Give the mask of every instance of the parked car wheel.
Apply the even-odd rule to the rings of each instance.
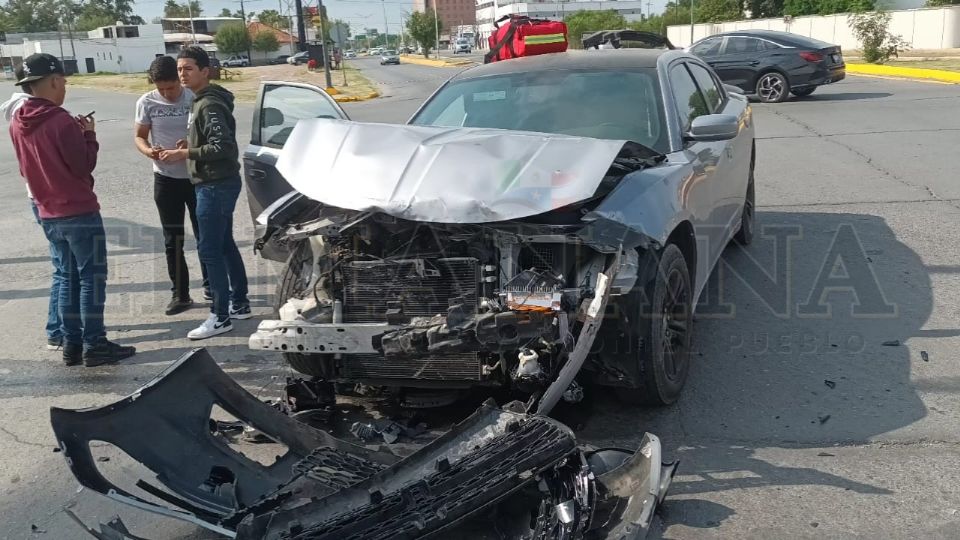
[[[692,298],[693,292],[686,260],[678,246],[670,244],[660,253],[656,276],[644,285],[637,285],[625,299],[624,306],[629,316],[636,317],[634,325],[636,333],[630,341],[636,345],[636,360],[639,365],[641,379],[639,388],[615,388],[617,395],[623,402],[639,405],[667,405],[676,401],[686,381],[690,366],[690,350],[693,320]]]
[[[280,319],[280,309],[290,298],[301,297],[308,293],[312,273],[313,253],[309,242],[303,240],[293,249],[280,277],[274,308],[274,318]],[[324,357],[328,355],[291,353],[281,353],[284,360],[297,372],[311,376],[325,376],[321,363],[317,361],[319,357]]]
[[[751,157],[749,177],[740,227],[734,238],[737,243],[742,246],[746,246],[750,244],[754,236],[755,214],[755,186],[754,177],[755,151]]]
[[[800,89],[792,90],[791,91],[795,96],[800,97],[805,97],[811,95],[816,89],[815,85],[810,87]]]
[[[789,84],[785,76],[778,72],[768,72],[760,75],[757,81],[756,88],[756,94],[761,101],[765,103],[779,103],[785,100],[789,95]]]

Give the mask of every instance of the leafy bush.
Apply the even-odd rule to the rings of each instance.
[[[882,63],[897,55],[910,47],[901,36],[891,34],[888,30],[891,15],[883,9],[871,12],[851,14],[848,18],[848,24],[861,45],[864,60],[869,63]]]

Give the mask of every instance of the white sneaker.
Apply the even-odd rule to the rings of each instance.
[[[221,322],[215,314],[211,314],[199,327],[189,332],[187,338],[194,340],[204,339],[231,331],[233,328],[229,318]]]
[[[229,315],[231,319],[242,320],[249,319],[253,317],[251,309],[249,304],[237,306],[231,303],[229,310]]]

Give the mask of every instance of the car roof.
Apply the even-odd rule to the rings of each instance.
[[[525,72],[588,69],[656,68],[659,57],[669,53],[676,54],[676,52],[660,49],[612,49],[614,50],[572,51],[539,55],[489,63],[468,69],[455,76],[452,80],[463,80],[498,75]]]
[[[742,30],[718,34],[710,37],[731,36],[738,36],[764,38],[772,41],[787,45],[815,48],[823,48],[833,46],[832,44],[797,34],[787,32],[768,30]]]

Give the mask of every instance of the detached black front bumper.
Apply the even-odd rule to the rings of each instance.
[[[527,508],[518,518],[498,511],[498,530],[530,528],[533,515],[538,538],[643,538],[655,508],[663,499],[677,464],[661,464],[661,447],[655,436],[645,434],[639,451],[594,450],[577,445],[571,430],[548,417],[523,413],[515,404],[502,409],[489,402],[445,434],[402,461],[392,454],[367,450],[296,421],[250,395],[220,369],[204,349],[188,352],[152,381],[124,399],[104,407],[80,411],[51,408],[52,426],[70,469],[82,485],[120,503],[193,523],[232,539],[419,538],[466,525],[468,520],[509,500],[508,509]],[[210,413],[215,404],[290,450],[270,466],[262,465],[231,449],[210,427]],[[113,444],[152,471],[164,489],[141,480],[136,484],[144,493],[135,495],[111,483],[99,472],[89,447],[92,440]]]

